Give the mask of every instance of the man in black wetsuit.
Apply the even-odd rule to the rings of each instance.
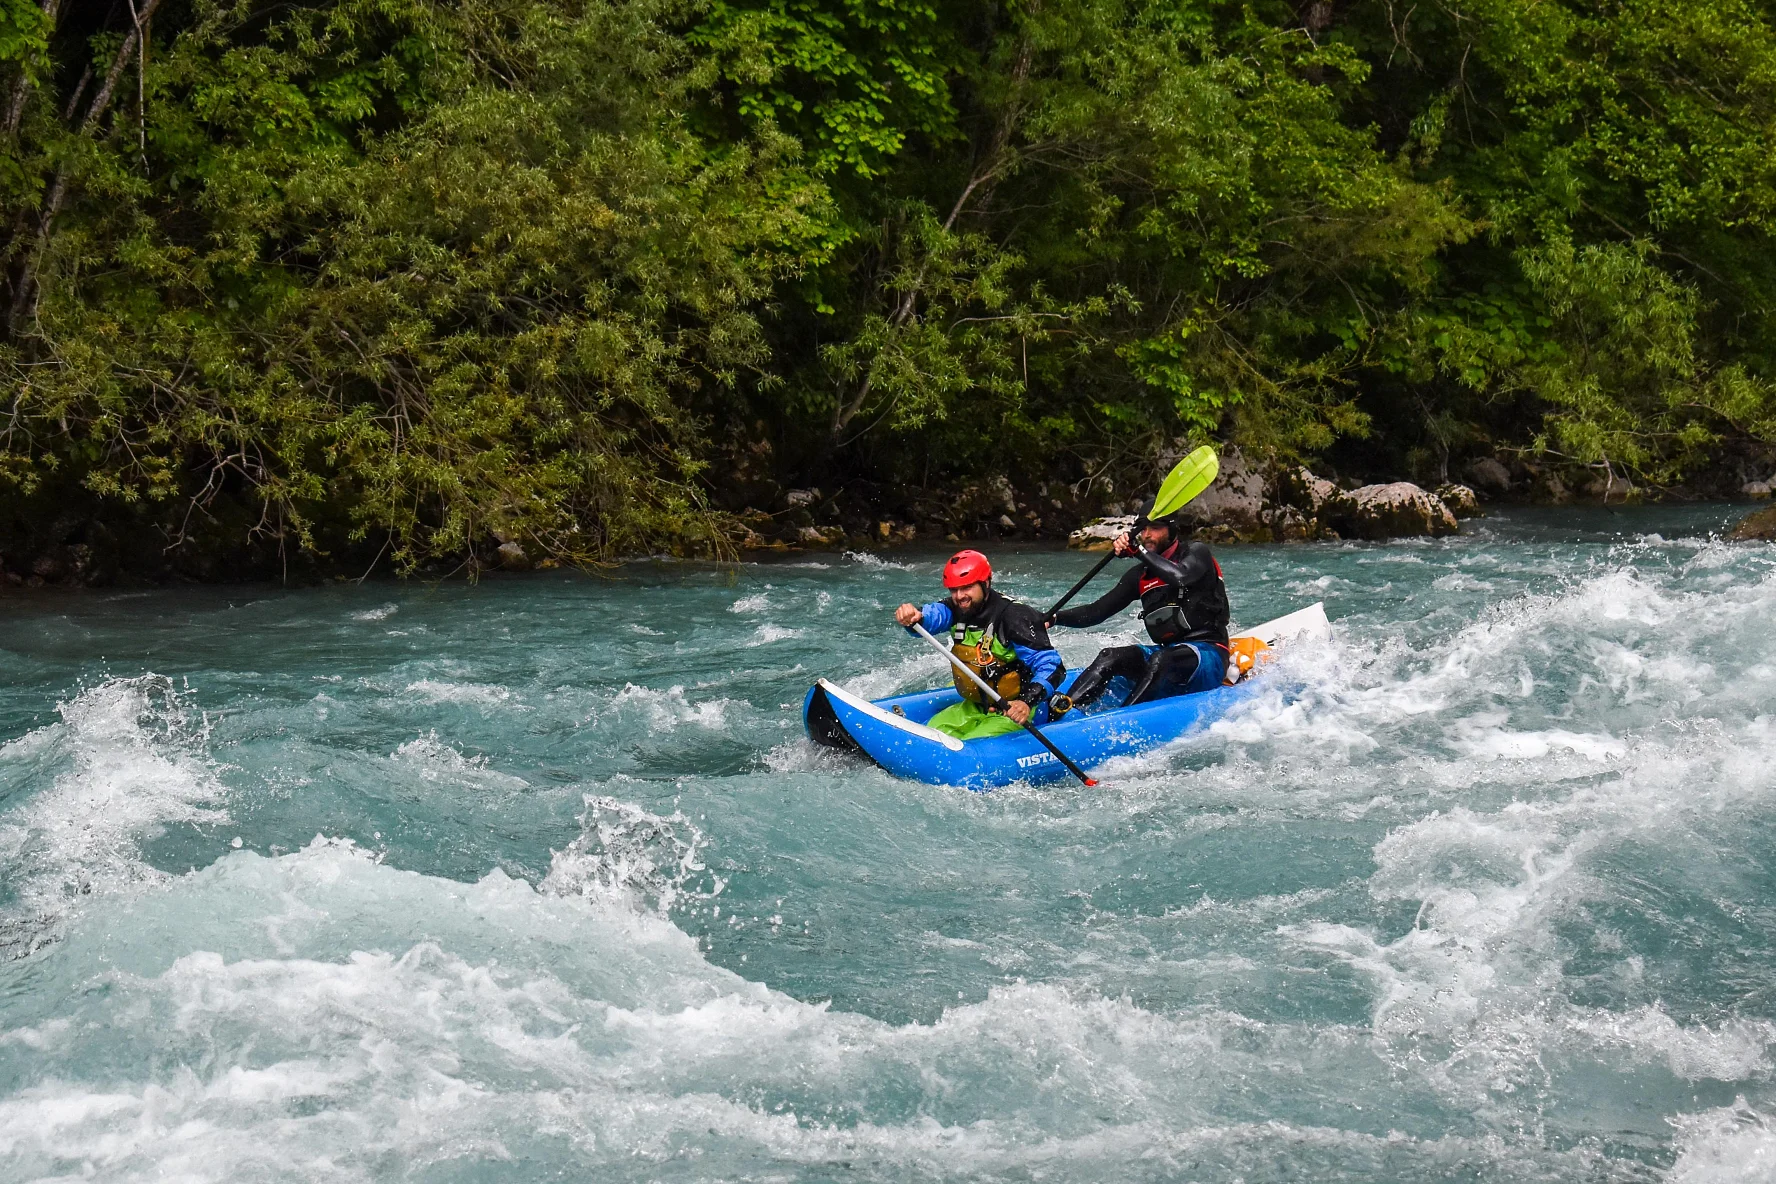
[[[1205,543],[1183,540],[1175,523],[1169,519],[1144,525],[1137,535],[1121,534],[1114,542],[1115,553],[1138,558],[1107,594],[1091,604],[1062,610],[1051,623],[1080,628],[1095,626],[1139,600],[1143,619],[1154,645],[1113,646],[1103,649],[1077,679],[1068,697],[1074,705],[1087,705],[1101,697],[1114,678],[1125,677],[1134,685],[1125,705],[1206,690],[1223,684],[1228,656],[1229,603],[1220,568]]]

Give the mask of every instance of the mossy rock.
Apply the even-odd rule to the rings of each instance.
[[[1776,505],[1757,510],[1743,518],[1732,528],[1727,537],[1734,541],[1769,541],[1776,540]]]

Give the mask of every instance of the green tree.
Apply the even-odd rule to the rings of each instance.
[[[17,391],[5,472],[22,488],[59,469],[106,498],[182,503],[182,529],[221,499],[252,504],[259,534],[313,548],[344,537],[382,542],[401,565],[454,554],[487,537],[521,539],[543,553],[586,559],[674,541],[717,543],[721,524],[700,513],[700,424],[684,410],[688,395],[767,361],[752,309],[818,245],[824,195],[795,164],[796,145],[770,132],[710,145],[689,130],[684,115],[705,78],[666,23],[675,10],[649,3],[451,5],[363,0],[285,8],[269,20],[245,4],[206,2],[146,65],[141,134],[96,100],[70,127],[43,101],[30,128],[52,177],[34,214],[54,231],[14,241],[13,297],[20,314],[4,358]],[[133,33],[97,43],[110,77],[134,53]]]

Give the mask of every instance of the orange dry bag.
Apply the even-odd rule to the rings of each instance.
[[[1250,674],[1260,661],[1267,660],[1270,647],[1258,637],[1244,636],[1230,639],[1225,683],[1229,685],[1237,683]]]

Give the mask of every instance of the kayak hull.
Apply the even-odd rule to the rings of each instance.
[[[1070,773],[1026,730],[962,743],[923,726],[923,721],[960,699],[953,687],[866,701],[823,679],[810,689],[804,703],[804,719],[810,738],[820,745],[860,754],[897,777],[982,791],[1014,782],[1044,783],[1067,778]],[[1042,729],[1044,735],[1084,769],[1116,757],[1145,752],[1207,726],[1252,692],[1249,683],[1087,715],[1075,713]]]
[[[952,686],[869,701],[821,678],[806,694],[802,711],[808,736],[817,744],[863,756],[896,777],[981,791],[1016,782],[1045,783],[1069,777],[1067,769],[1026,730],[962,742],[925,726],[926,721],[961,698]],[[1043,734],[1080,767],[1088,770],[1113,758],[1143,753],[1205,728],[1255,693],[1251,679],[1238,684],[1095,713],[1076,711],[1042,728]],[[1247,632],[1273,646],[1287,639],[1329,636],[1323,605],[1315,605]],[[1069,688],[1079,672],[1070,672],[1061,689]]]

